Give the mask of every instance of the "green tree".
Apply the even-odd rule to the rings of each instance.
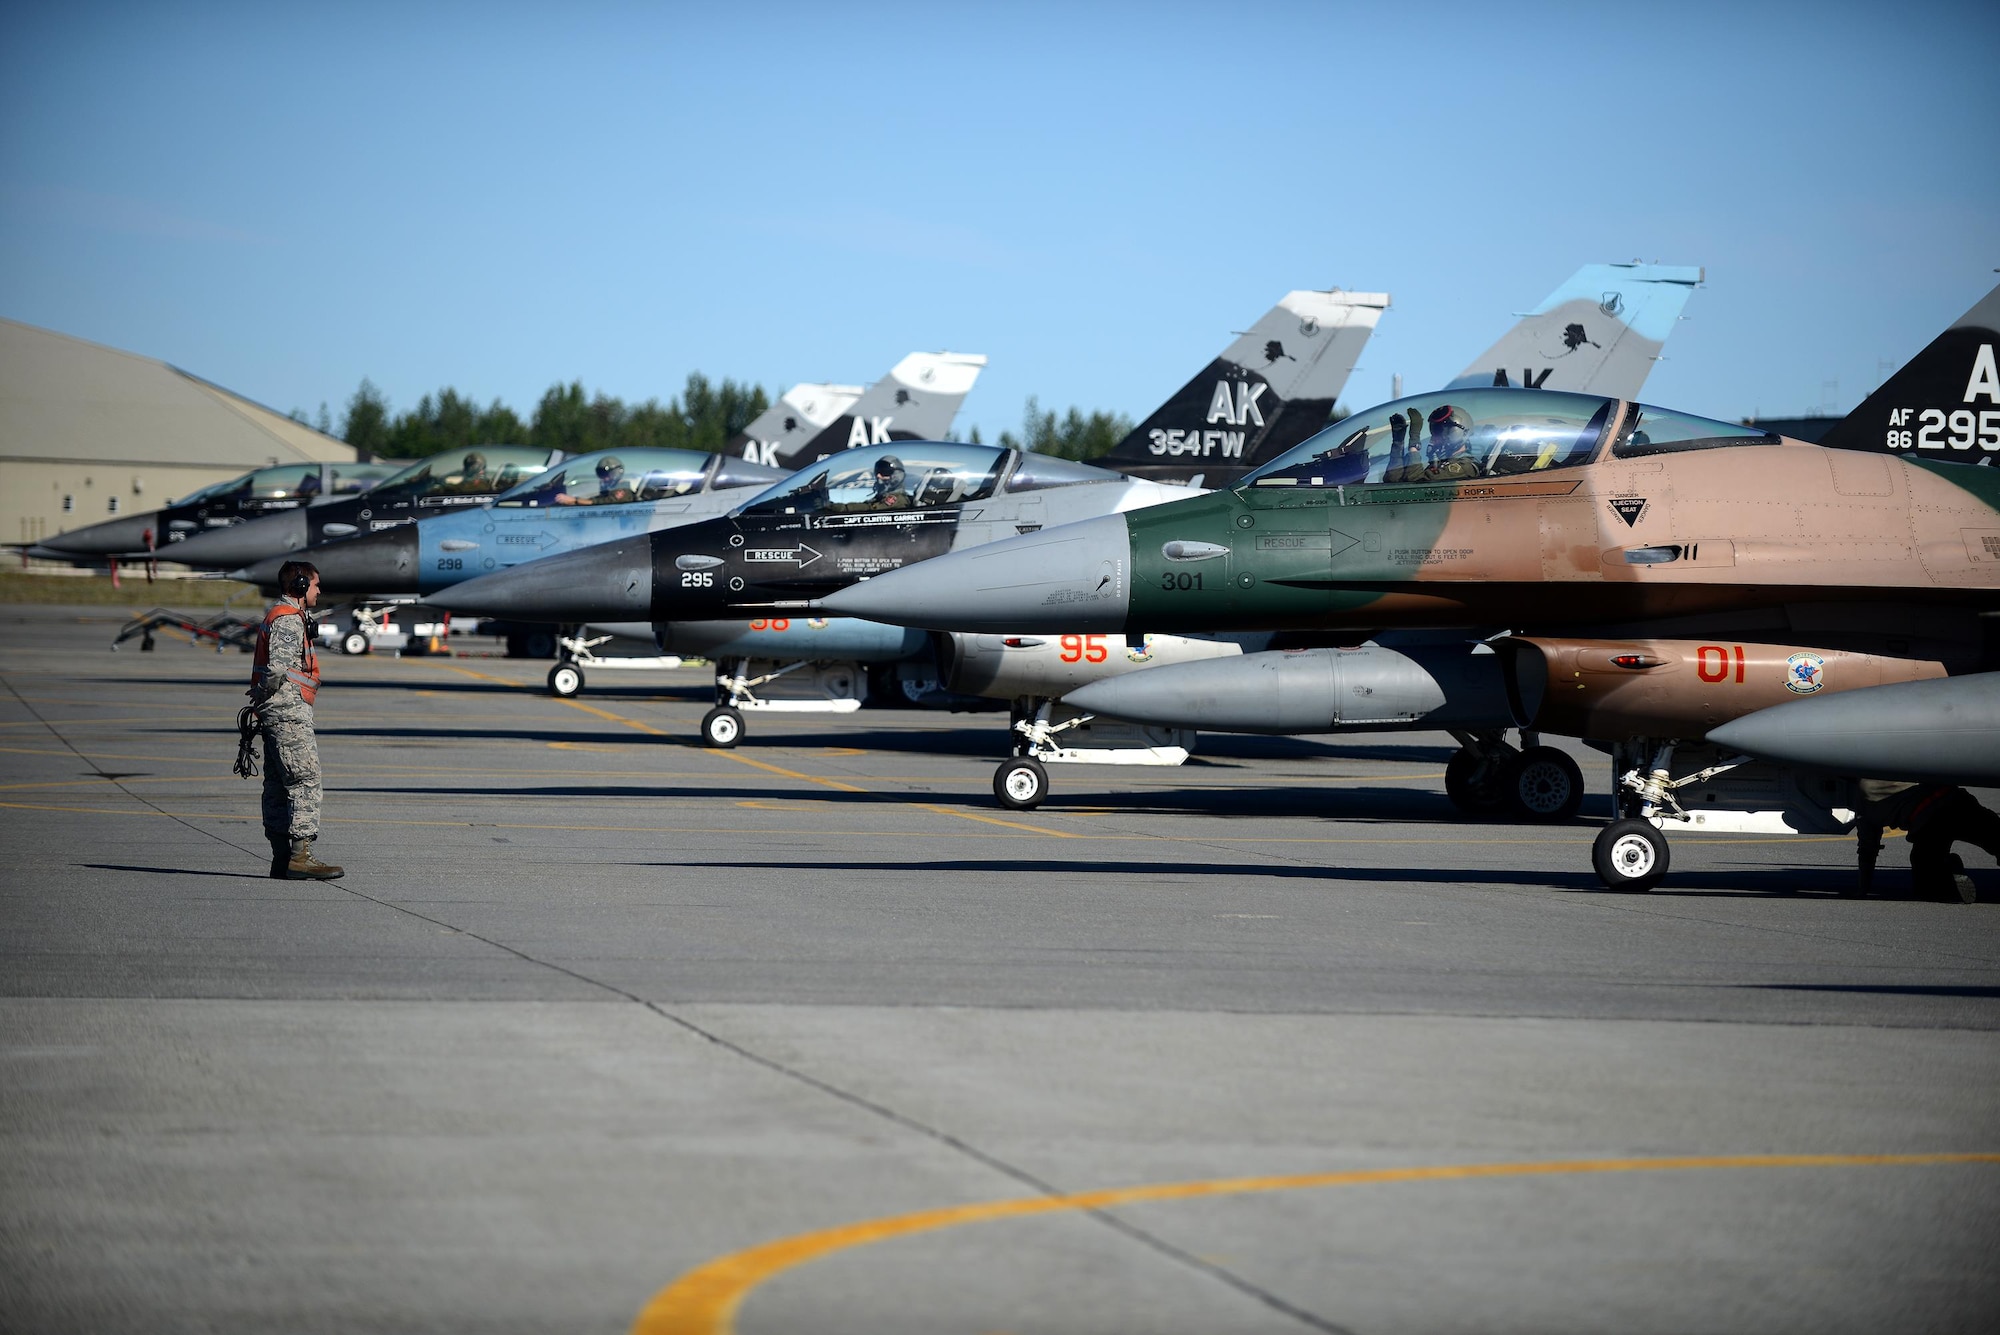
[[[1053,410],[1042,411],[1035,396],[1030,396],[1026,404],[1021,435],[1003,430],[999,442],[1003,447],[1021,449],[1076,460],[1095,459],[1110,451],[1133,430],[1134,423],[1122,414],[1093,411],[1087,415],[1073,406],[1060,418]]]
[[[358,389],[348,402],[340,437],[347,443],[361,450],[380,454],[388,443],[389,429],[388,400],[365,376]]]

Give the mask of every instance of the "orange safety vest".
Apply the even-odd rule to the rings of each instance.
[[[271,669],[269,664],[270,632],[277,619],[285,615],[305,616],[303,610],[289,603],[279,602],[270,608],[260,626],[255,644],[252,689],[253,694],[263,686]],[[313,705],[321,678],[314,647],[308,634],[303,645],[303,670],[285,669],[283,675],[298,686],[303,700],[308,706]]]

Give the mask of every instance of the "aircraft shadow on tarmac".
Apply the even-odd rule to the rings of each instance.
[[[1807,984],[1735,984],[1734,987],[1744,990],[1756,990],[1841,993],[1981,999],[2000,999],[2000,986],[1960,985]]]
[[[269,879],[268,873],[256,872],[226,871],[202,868],[146,866],[119,864],[72,864],[83,869],[131,872],[170,875],[189,875],[207,877],[221,877],[264,880]]]
[[[1310,867],[1291,864],[1252,865],[1238,862],[1104,860],[1080,857],[1076,859],[973,859],[914,862],[823,860],[807,862],[744,861],[652,862],[630,864],[635,866],[845,872],[921,872],[929,876],[956,872],[1021,874],[1110,875],[1152,883],[1169,882],[1176,876],[1208,876],[1245,879],[1293,879],[1338,882],[1510,885],[1612,896],[1589,872],[1414,867]],[[1651,896],[1774,898],[1810,893],[1832,896],[1851,872],[1826,868],[1774,868],[1770,869],[1678,872],[1675,889],[1650,891]]]

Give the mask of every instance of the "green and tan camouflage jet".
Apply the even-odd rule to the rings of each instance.
[[[1143,670],[1070,694],[1076,707],[1145,723],[1259,732],[1518,727],[1585,738],[1612,750],[1618,820],[1598,839],[1596,869],[1609,884],[1646,887],[1667,870],[1662,819],[1695,828],[1843,829],[1852,800],[1843,775],[2000,783],[2000,645],[2000,469],[1989,465],[2000,452],[2000,289],[1995,290],[1816,445],[1631,401],[1573,394],[1465,387],[1403,399],[1350,417],[1247,476],[1233,490],[1042,531],[891,572],[819,600],[824,610],[942,631],[1135,637],[1149,632],[1350,631],[1508,627],[1510,633],[1408,652],[1380,646],[1250,655]],[[1711,743],[1709,731],[1806,697],[1946,678],[1913,708],[1885,695],[1885,727],[1805,754]],[[1509,762],[1515,780],[1560,791],[1552,804],[1573,814],[1581,785],[1558,770],[1556,749],[1536,747]],[[1447,785],[1473,783],[1486,759],[1467,748]]]

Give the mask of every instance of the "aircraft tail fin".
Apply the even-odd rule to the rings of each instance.
[[[1389,294],[1333,291],[1294,290],[1097,462],[1133,475],[1175,480],[1201,475],[1212,486],[1235,477],[1257,462],[1282,452],[1323,428],[1338,397],[1389,300]]]
[[[893,440],[945,438],[960,406],[988,361],[982,354],[910,353],[880,380],[847,405],[833,419],[794,450],[759,460],[794,469],[839,450]]]
[[[808,382],[794,386],[723,446],[725,452],[758,462],[774,464],[778,459],[799,450],[858,400],[864,391],[862,387]]]
[[[1586,264],[1445,387],[1449,389],[1492,386],[1555,389],[1628,399],[1637,397],[1694,287],[1704,279],[1702,267],[1631,264]]]
[[[1830,430],[1819,442],[1829,447],[1901,454],[1936,461],[1979,463],[2000,460],[2000,365],[1996,365],[1996,352],[2000,352],[2000,287],[1995,288]]]

